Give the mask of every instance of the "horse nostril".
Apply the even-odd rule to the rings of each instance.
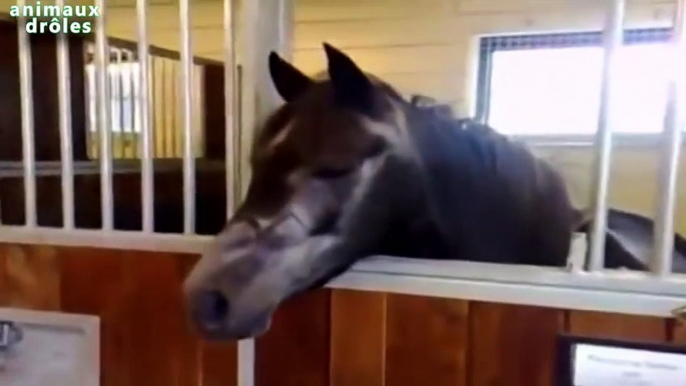
[[[208,291],[201,294],[200,299],[200,307],[202,318],[204,322],[213,324],[220,323],[225,319],[229,311],[229,303],[225,296],[218,291]]]

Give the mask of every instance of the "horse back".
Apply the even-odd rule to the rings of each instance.
[[[420,122],[423,127],[414,129],[412,134],[423,169],[423,179],[430,215],[451,252],[450,258],[515,264],[564,265],[569,252],[575,212],[571,205],[563,179],[547,162],[534,156],[529,150],[484,126],[473,122],[441,119],[433,122]]]

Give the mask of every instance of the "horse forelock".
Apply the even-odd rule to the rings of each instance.
[[[292,119],[294,114],[292,104],[284,103],[268,116],[258,133],[253,144],[251,156],[253,160],[258,157],[264,154],[267,149],[273,145],[275,140],[284,135],[287,128]]]
[[[251,157],[253,161],[262,156],[268,156],[275,147],[285,141],[291,133],[288,129],[292,122],[297,121],[302,114],[313,114],[318,108],[320,112],[328,110],[332,112],[338,109],[330,97],[331,87],[327,71],[322,71],[312,76],[314,83],[308,91],[296,100],[284,103],[278,107],[265,120],[253,144]],[[379,103],[369,117],[361,113],[359,117],[364,127],[374,135],[382,134],[385,138],[391,137],[394,141],[399,132],[397,129],[404,126],[403,112],[402,105],[408,103],[398,91],[385,81],[372,74],[366,74],[372,82]],[[327,141],[336,141],[336,134],[330,131],[325,137]],[[313,134],[320,130],[331,130],[327,123],[323,122]]]

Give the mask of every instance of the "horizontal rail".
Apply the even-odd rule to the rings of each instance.
[[[140,160],[134,159],[127,159],[113,161],[113,174],[140,173],[142,168]],[[62,172],[60,161],[36,161],[36,177],[49,176],[59,176]],[[21,162],[11,161],[0,161],[0,178],[14,178],[23,176],[23,167]],[[183,165],[181,159],[154,159],[154,165],[155,173],[178,171],[182,170]],[[92,161],[73,161],[74,175],[100,175],[99,163]],[[197,161],[197,167],[198,171],[224,171],[225,167],[223,161],[205,160]]]
[[[686,296],[673,296],[651,293],[632,293],[620,291],[600,290],[581,287],[575,288],[550,286],[539,284],[514,283],[477,280],[473,278],[454,278],[423,276],[408,274],[397,275],[379,272],[353,270],[332,281],[327,287],[337,289],[348,289],[467,300],[547,307],[559,309],[610,312],[647,316],[670,317],[674,310],[686,305]]]
[[[0,243],[6,243],[30,245],[49,245],[59,247],[95,247],[109,249],[179,253],[198,254],[203,253],[207,245],[212,241],[212,237],[200,235],[164,234],[160,233],[152,235],[137,231],[108,230],[110,231],[83,229],[67,230],[60,228],[39,227],[29,228],[18,226],[0,225]]]
[[[645,271],[613,270],[608,269],[591,272],[571,272],[565,268],[485,263],[466,261],[441,261],[379,256],[361,261],[352,270],[359,273],[371,273],[398,276],[406,275],[454,280],[474,280],[478,281],[528,285],[537,285],[549,287],[619,292],[630,294],[649,294],[671,296],[686,298],[686,275],[675,274],[667,278],[657,278]]]
[[[181,56],[179,52],[153,45],[149,45],[149,55],[179,61],[181,60]],[[114,37],[108,37],[108,41],[110,46],[122,49],[132,50],[133,51],[137,50],[137,42]],[[210,65],[223,66],[224,63],[221,61],[199,56],[193,56],[192,59],[193,63],[197,65]],[[90,42],[95,40],[90,36],[85,39]]]
[[[457,261],[415,259],[385,256],[373,256],[359,262],[347,272],[330,282],[326,287],[335,288],[398,293],[437,297],[550,307],[562,309],[595,310],[599,311],[668,317],[673,310],[686,304],[686,275],[673,275],[667,278],[658,278],[647,272],[612,270],[573,273],[565,268],[560,268]],[[0,226],[0,243],[33,244],[73,247],[84,247],[96,245],[102,248],[110,249],[184,253],[194,255],[202,254],[215,241],[211,236],[168,234],[147,235],[140,232],[88,230],[76,230],[68,231],[57,228],[31,228],[8,226]],[[585,255],[585,250],[577,250],[581,258]]]

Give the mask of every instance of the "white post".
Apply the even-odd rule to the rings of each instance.
[[[146,233],[154,233],[154,191],[153,168],[153,138],[150,109],[150,62],[147,23],[147,0],[137,0],[137,34],[138,40],[137,53],[139,66],[138,70],[139,90],[136,101],[140,113],[141,143],[141,186],[142,208],[142,230]]]
[[[184,234],[193,234],[195,231],[195,161],[193,153],[193,103],[192,98],[193,86],[193,53],[191,43],[191,21],[189,0],[180,0],[181,55],[182,69],[181,75],[182,93],[182,110],[184,134],[183,162]]]
[[[74,229],[75,225],[74,192],[72,130],[71,92],[70,91],[71,84],[69,50],[69,44],[66,32],[57,35],[57,59],[58,81],[58,91],[60,135],[61,153],[61,173],[62,203],[63,227],[68,230]],[[64,0],[57,0],[56,5],[61,8],[64,6]]]
[[[239,182],[242,196],[246,193],[247,182],[245,178],[249,178],[248,157],[254,135],[254,129],[257,123],[257,66],[261,59],[257,53],[259,45],[258,33],[260,32],[258,22],[261,15],[260,10],[261,0],[241,1],[241,19],[242,76],[241,89],[242,96],[241,113],[241,137],[239,161],[241,181]],[[253,339],[246,339],[238,342],[237,386],[255,386],[255,343]]]
[[[19,58],[22,131],[23,167],[23,171],[25,195],[25,223],[27,227],[33,227],[37,226],[36,192],[36,172],[35,157],[34,124],[34,115],[32,77],[32,60],[30,39],[26,29],[26,17],[20,16],[17,23],[18,29],[18,46]],[[17,4],[22,10],[25,4],[24,0],[20,0]]]
[[[676,204],[678,166],[682,140],[682,133],[686,125],[686,120],[684,108],[684,101],[686,70],[686,19],[685,0],[679,0],[676,9],[672,41],[673,55],[666,60],[673,60],[672,66],[674,70],[668,85],[667,103],[665,115],[660,167],[660,173],[658,181],[657,209],[654,232],[655,245],[651,263],[651,272],[661,276],[670,274],[672,270],[672,257],[674,246],[674,215]]]
[[[255,386],[255,343],[254,339],[247,339],[238,341],[237,353],[238,358],[237,379],[237,386]]]
[[[102,229],[108,231],[113,230],[114,218],[112,179],[112,155],[110,111],[111,96],[109,90],[109,52],[106,31],[106,7],[105,0],[95,0],[95,5],[99,7],[100,15],[96,22],[96,50],[95,54],[96,64],[96,89],[98,108],[98,128],[100,143],[100,152],[99,156],[101,177],[101,199]]]
[[[233,0],[224,0],[224,87],[225,109],[225,161],[226,195],[226,215],[228,220],[233,216],[235,208],[235,197],[236,175],[235,170],[236,148],[235,144],[236,136],[236,102],[237,98],[235,76],[236,63],[235,54],[235,35],[234,31],[235,27],[234,18],[235,14]]]
[[[602,73],[602,79],[598,128],[596,136],[593,187],[591,200],[594,213],[591,230],[588,264],[589,271],[596,271],[604,269],[604,255],[608,208],[607,202],[608,198],[612,145],[612,135],[615,120],[612,102],[614,78],[617,59],[617,51],[621,47],[623,38],[623,25],[625,10],[625,0],[610,0],[611,6],[604,32],[604,59]]]

